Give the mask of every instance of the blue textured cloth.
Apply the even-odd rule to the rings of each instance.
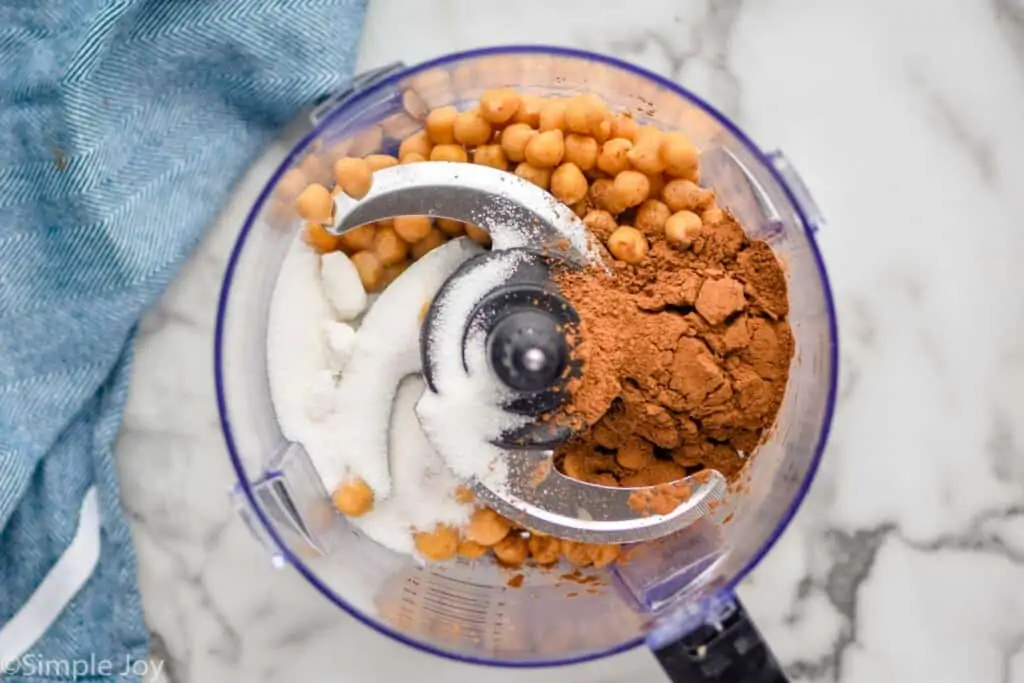
[[[265,144],[305,105],[338,87],[351,76],[367,0],[7,0],[0,3],[0,631],[15,619],[75,537],[85,493],[93,488],[100,504],[100,556],[94,570],[55,622],[19,662],[0,662],[0,678],[13,681],[107,679],[105,670],[75,671],[69,663],[89,660],[123,666],[127,658],[145,659],[148,648],[129,533],[118,499],[119,489],[111,451],[125,401],[133,333],[141,312],[158,297],[226,199],[233,184]]]

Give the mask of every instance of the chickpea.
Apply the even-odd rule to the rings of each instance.
[[[633,470],[638,470],[643,468],[650,464],[654,459],[654,448],[653,444],[645,439],[638,437],[633,437],[620,446],[616,455],[616,461],[622,468]]]
[[[331,175],[331,167],[326,155],[313,152],[310,152],[300,163],[299,168],[307,179],[314,182],[326,183],[329,179]]]
[[[557,166],[564,154],[564,138],[561,130],[553,130],[540,133],[530,139],[525,148],[525,159],[530,165],[540,168]]]
[[[383,282],[382,287],[385,287],[395,280],[411,265],[410,261],[406,260],[399,263],[385,267],[383,271]]]
[[[624,138],[631,141],[635,141],[639,126],[630,113],[621,113],[614,116],[611,122],[611,136],[614,138]]]
[[[367,224],[347,231],[340,236],[340,243],[342,248],[348,253],[354,253],[359,251],[372,249],[374,244],[374,239],[376,228],[374,224]]]
[[[650,187],[649,196],[652,197],[660,197],[665,186],[665,179],[663,174],[660,173],[656,174],[646,174],[649,182]]]
[[[474,150],[473,157],[473,162],[480,165],[489,166],[504,171],[508,171],[508,160],[501,146],[497,144],[486,144],[478,147]]]
[[[492,129],[489,123],[481,115],[479,111],[473,109],[458,113],[454,123],[453,130],[456,142],[472,147],[484,144],[490,141],[492,134]]]
[[[615,476],[609,473],[591,473],[583,480],[589,483],[609,487],[618,487],[619,484]]]
[[[598,208],[606,211],[614,216],[622,212],[626,208],[621,199],[614,190],[614,181],[611,179],[603,178],[594,181],[591,185],[589,193],[591,203]]]
[[[459,544],[459,535],[455,529],[448,525],[438,524],[432,532],[418,532],[414,534],[414,541],[416,549],[425,559],[436,561],[442,561],[450,559],[456,554]]]
[[[399,160],[411,153],[421,154],[424,158],[429,157],[430,151],[433,145],[425,128],[413,134],[404,139],[400,144],[398,154]]]
[[[333,170],[336,182],[346,194],[356,199],[361,199],[369,192],[372,182],[372,171],[366,160],[352,157],[343,157],[335,162]]]
[[[401,157],[399,163],[402,165],[413,163],[425,162],[429,159],[425,156],[417,152],[409,152],[402,156]]]
[[[725,218],[725,214],[723,210],[717,206],[712,206],[704,211],[701,215],[702,222],[706,225],[713,225],[721,221]]]
[[[550,183],[552,172],[551,168],[539,168],[532,165],[527,162],[521,162],[515,169],[514,174],[544,189],[548,189]]]
[[[539,130],[543,132],[555,130],[564,130],[566,127],[566,101],[559,98],[551,98],[542,104],[539,113],[538,124]]]
[[[500,145],[508,160],[518,162],[525,160],[525,150],[527,145],[532,138],[537,135],[537,131],[531,128],[526,123],[513,123],[502,132],[500,138]]]
[[[381,154],[372,154],[365,157],[365,161],[373,172],[386,168],[398,165],[399,162],[397,158],[391,155]]]
[[[383,266],[391,266],[406,260],[409,250],[409,246],[392,227],[378,228],[374,238],[374,252]]]
[[[607,114],[603,101],[595,95],[589,94],[587,95],[579,95],[571,98],[566,102],[565,113],[565,121],[568,132],[583,134],[591,134],[599,130],[600,125],[606,118]]]
[[[446,235],[451,238],[459,237],[465,233],[465,224],[460,221],[446,218],[438,218],[436,221],[437,227]]]
[[[278,197],[287,201],[290,203],[306,186],[309,182],[304,173],[300,168],[294,167],[286,171],[279,180],[275,188],[275,192]]]
[[[570,563],[578,567],[585,567],[591,565],[593,560],[587,544],[571,541],[563,538],[560,543],[562,553]]]
[[[667,174],[671,176],[687,177],[697,170],[699,165],[699,151],[689,137],[682,133],[676,132],[664,133],[660,144],[659,153]]]
[[[554,170],[550,179],[550,190],[554,196],[567,205],[571,205],[582,200],[587,196],[588,188],[587,180],[580,169],[574,163],[563,163]]]
[[[666,222],[664,228],[667,241],[685,248],[691,246],[695,234],[701,229],[702,224],[701,217],[690,211],[684,210],[672,214]]]
[[[545,100],[541,96],[531,93],[521,93],[519,106],[512,120],[512,123],[522,123],[536,129],[539,125],[540,111]]]
[[[687,210],[694,211],[704,209],[713,199],[713,192],[701,187],[690,180],[682,179],[674,179],[666,183],[661,193],[662,199],[672,212]]]
[[[599,144],[602,144],[612,137],[611,130],[611,123],[608,119],[604,119],[592,132],[592,135]]]
[[[590,210],[589,202],[585,198],[569,206],[570,208],[576,216],[583,219]]]
[[[634,144],[625,138],[612,138],[603,144],[596,160],[597,169],[614,176],[628,169],[630,165],[628,155]]]
[[[296,200],[296,207],[300,216],[309,221],[321,223],[327,223],[331,221],[334,211],[333,199],[327,188],[317,182],[309,185],[301,192]]]
[[[646,239],[640,231],[630,226],[621,226],[612,233],[607,242],[607,246],[612,255],[616,258],[627,263],[636,264],[641,262],[646,255],[649,247]]]
[[[660,156],[660,147],[662,136],[661,131],[651,126],[643,126],[638,131],[632,148],[627,155],[631,164],[635,169],[647,174],[656,174],[664,171],[664,164]]]
[[[438,144],[433,147],[430,156],[430,161],[436,161],[459,162],[463,163],[468,162],[469,157],[464,147],[458,144]]]
[[[590,546],[589,551],[593,562],[593,566],[597,569],[601,569],[611,564],[620,556],[621,548],[620,544],[595,544]]]
[[[583,452],[577,449],[573,449],[566,453],[562,461],[562,470],[567,477],[583,481],[587,474]]]
[[[417,260],[421,258],[430,251],[444,244],[446,240],[444,233],[436,228],[432,228],[426,237],[412,244],[410,249],[410,253],[413,259]]]
[[[364,288],[368,292],[374,292],[378,290],[383,283],[383,266],[374,252],[369,250],[365,250],[355,253],[350,257],[357,270]]]
[[[324,226],[315,222],[309,222],[306,224],[305,237],[306,242],[316,251],[321,254],[332,252],[342,248],[342,242],[340,237],[327,232]]]
[[[417,215],[418,216],[400,216],[395,218],[393,222],[394,231],[407,243],[412,244],[425,238],[431,232],[431,221],[429,217]]]
[[[528,548],[533,560],[539,565],[545,566],[557,563],[560,557],[561,551],[561,542],[557,539],[552,537],[539,535],[532,532],[528,542]]]
[[[465,228],[466,235],[475,242],[484,246],[490,245],[491,240],[489,232],[476,226],[466,223]]]
[[[495,511],[489,508],[480,508],[473,514],[465,531],[466,538],[486,546],[493,546],[507,536],[511,529],[511,523]]]
[[[635,227],[646,235],[651,236],[663,234],[664,230],[664,225],[671,213],[670,209],[662,201],[655,199],[647,199],[638,207],[634,221]]]
[[[451,144],[455,142],[454,131],[454,123],[459,112],[454,106],[445,106],[431,111],[427,116],[425,126],[429,139],[434,145],[445,144]]]
[[[589,171],[595,167],[599,152],[598,142],[592,137],[572,133],[566,136],[564,143],[565,147],[564,160],[575,164],[582,171]]]
[[[613,190],[621,202],[627,207],[637,206],[647,198],[650,188],[647,176],[637,171],[627,170],[617,174],[613,182]]]
[[[492,551],[500,564],[506,567],[519,567],[525,562],[529,555],[528,541],[518,533],[511,533],[492,547]]]
[[[374,492],[365,481],[360,478],[356,478],[343,483],[333,494],[333,501],[336,509],[347,516],[354,517],[361,516],[372,509],[374,501]]]
[[[588,211],[583,220],[584,224],[589,228],[591,232],[601,240],[605,242],[612,233],[618,227],[615,219],[609,211],[598,209]]]
[[[463,539],[458,546],[458,555],[467,559],[477,559],[485,555],[488,550],[488,547],[469,540]]]
[[[456,502],[463,504],[474,503],[476,498],[474,494],[468,486],[463,485],[456,488],[454,495]]]
[[[493,125],[500,126],[510,122],[518,110],[521,104],[520,95],[514,90],[507,88],[489,90],[483,93],[480,99],[480,111],[483,118]]]

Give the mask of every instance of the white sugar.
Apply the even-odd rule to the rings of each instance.
[[[347,255],[342,252],[332,252],[321,257],[321,273],[322,285],[327,298],[340,320],[349,321],[356,319],[367,306],[367,296],[360,279],[357,269]]]

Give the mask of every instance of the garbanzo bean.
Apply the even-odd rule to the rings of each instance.
[[[713,225],[721,221],[725,218],[725,214],[723,210],[717,206],[712,206],[705,210],[701,215],[702,222],[706,225]]]
[[[335,162],[333,170],[336,182],[347,195],[356,199],[360,199],[368,193],[372,184],[372,171],[368,163],[363,159],[351,157],[343,157]]]
[[[614,138],[624,138],[633,141],[635,139],[639,126],[630,114],[626,113],[621,113],[614,116],[611,121],[611,136]]]
[[[364,288],[368,292],[374,292],[378,290],[383,282],[383,266],[374,252],[369,250],[365,250],[355,253],[350,257],[357,270]]]
[[[393,223],[394,231],[407,243],[412,244],[423,239],[430,233],[431,227],[431,219],[427,216],[399,216],[394,219]]]
[[[584,218],[590,210],[589,202],[584,198],[571,205],[570,208],[577,217]]]
[[[424,155],[417,152],[409,152],[401,157],[399,163],[403,165],[413,163],[417,163],[427,161],[428,157],[424,156]]]
[[[350,230],[344,233],[340,237],[340,243],[343,249],[350,254],[356,252],[373,248],[376,226],[373,224],[367,224]]]
[[[365,157],[365,160],[373,172],[393,166],[398,165],[399,162],[397,158],[391,155],[381,154],[372,154]]]
[[[612,233],[618,227],[615,218],[608,211],[600,209],[593,209],[586,214],[583,219],[584,224],[590,229],[593,234],[605,242]]]
[[[690,180],[684,179],[674,179],[666,183],[661,193],[662,199],[672,212],[686,210],[695,211],[704,209],[714,198],[713,192],[701,187]]]
[[[464,504],[473,503],[476,499],[474,494],[468,486],[460,485],[455,490],[453,496],[456,502]]]
[[[560,544],[562,553],[571,564],[578,567],[583,567],[591,565],[593,560],[587,544],[561,539]]]
[[[656,174],[646,174],[649,181],[650,186],[649,197],[660,197],[665,185],[665,176],[660,173]]]
[[[586,94],[573,97],[566,102],[565,115],[566,130],[569,132],[588,135],[598,132],[600,125],[607,117],[607,112],[601,99],[593,94]]]
[[[625,170],[629,169],[630,165],[628,154],[634,146],[632,142],[623,138],[612,138],[603,144],[596,160],[596,165],[598,169],[613,176]]]
[[[500,145],[509,161],[519,162],[525,160],[525,150],[528,143],[538,132],[525,123],[513,123],[502,132],[500,138]]]
[[[670,132],[663,134],[660,145],[660,155],[665,168],[665,173],[671,176],[682,177],[688,177],[698,170],[699,162],[699,152],[696,146],[688,136],[679,132]]]
[[[664,171],[664,163],[660,156],[661,131],[651,126],[643,126],[637,132],[633,146],[627,154],[630,163],[635,169],[647,174],[656,174]]]
[[[458,110],[453,106],[445,106],[431,111],[427,116],[425,127],[429,139],[434,145],[443,144],[451,144],[455,142],[453,129],[456,118],[458,114]]]
[[[573,133],[566,136],[564,142],[565,149],[564,156],[564,161],[573,163],[582,171],[588,171],[595,167],[599,151],[599,145],[593,137]]]
[[[650,236],[663,234],[665,223],[671,214],[670,210],[666,204],[656,199],[647,199],[638,207],[634,221],[635,227],[645,234]]]
[[[622,212],[626,208],[621,199],[614,190],[614,180],[607,178],[601,178],[592,183],[589,191],[589,195],[591,202],[595,207],[605,210],[614,216]]]
[[[414,543],[417,550],[424,558],[435,561],[443,561],[451,558],[456,554],[459,544],[459,536],[457,531],[450,526],[438,524],[432,532],[418,532],[414,534]]]
[[[385,267],[383,273],[382,287],[385,287],[399,277],[411,264],[407,259],[399,263]]]
[[[627,207],[637,206],[647,198],[650,189],[648,177],[638,171],[626,170],[616,175],[613,181],[613,189],[620,201]]]
[[[538,95],[530,93],[522,93],[520,96],[520,104],[512,120],[515,123],[524,123],[536,129],[539,125],[540,112],[544,99]]]
[[[514,173],[518,176],[546,190],[549,186],[552,172],[552,168],[538,168],[524,161],[516,166]]]
[[[564,154],[564,137],[561,130],[550,130],[538,134],[530,139],[525,148],[525,161],[534,166],[540,168],[558,166]]]
[[[491,241],[490,234],[485,230],[470,224],[465,224],[465,233],[470,239],[484,246],[488,246]]]
[[[504,171],[508,170],[508,160],[501,146],[497,144],[486,144],[476,148],[473,153],[473,162],[480,165],[489,166]]]
[[[426,130],[421,130],[406,138],[400,143],[398,154],[399,160],[411,153],[416,153],[421,155],[425,158],[429,157],[430,151],[433,146]]]
[[[327,232],[324,226],[319,223],[313,222],[307,222],[305,232],[305,240],[315,251],[321,254],[330,253],[344,247],[340,237]]]
[[[566,108],[566,104],[565,100],[558,98],[550,98],[542,104],[539,112],[538,125],[540,131],[565,130],[566,124],[565,118]]]
[[[480,98],[480,113],[489,123],[495,126],[501,126],[510,122],[520,107],[520,95],[514,90],[506,88],[485,91]]]
[[[472,109],[458,113],[454,123],[453,131],[456,142],[472,147],[485,144],[492,138],[492,126],[483,118],[478,110]]]
[[[622,468],[633,470],[638,470],[650,464],[654,458],[654,448],[653,444],[645,439],[639,437],[635,437],[628,440],[620,446],[616,454],[616,461]]]
[[[532,532],[527,544],[533,561],[539,565],[545,566],[557,563],[561,554],[561,544],[559,539],[551,537],[538,535]]]
[[[410,250],[410,254],[412,258],[417,260],[423,257],[427,253],[445,243],[446,239],[444,233],[433,227],[425,237],[411,245]]]
[[[459,542],[458,549],[458,555],[467,559],[476,559],[481,557],[486,554],[488,547],[466,539],[464,539]]]
[[[507,536],[511,529],[511,523],[495,511],[489,508],[480,508],[473,514],[465,531],[466,538],[486,546],[493,546]]]
[[[407,259],[409,250],[409,244],[401,238],[394,228],[386,227],[377,229],[374,238],[374,252],[383,266],[395,265]]]
[[[309,221],[324,223],[330,222],[333,216],[334,206],[333,199],[328,189],[319,183],[314,183],[307,186],[299,195],[296,200],[296,207],[300,216]]]
[[[593,544],[589,550],[593,564],[596,569],[600,569],[605,567],[614,562],[619,556],[621,552],[621,546],[617,544]]]
[[[451,238],[458,237],[465,234],[465,224],[460,221],[444,218],[437,218],[436,223],[437,227],[446,235]]]
[[[438,144],[432,148],[430,158],[431,161],[468,162],[468,154],[462,145],[458,144]]]
[[[671,243],[684,247],[688,247],[692,244],[694,234],[700,230],[702,223],[700,216],[688,210],[684,210],[675,213],[670,216],[666,222],[664,228],[667,241]]]
[[[343,483],[334,493],[333,500],[336,509],[347,516],[354,517],[361,516],[372,509],[374,501],[374,492],[364,480],[357,478]]]
[[[573,163],[563,163],[554,170],[550,179],[550,191],[554,196],[567,205],[572,205],[586,197],[588,189],[588,184],[586,178],[580,169]]]
[[[529,552],[527,540],[518,533],[511,533],[492,547],[492,551],[500,564],[507,567],[519,567],[525,562],[529,555]]]
[[[605,119],[592,131],[592,135],[599,144],[602,144],[612,137],[611,130],[611,120]]]
[[[646,255],[649,247],[647,240],[641,232],[632,226],[620,226],[608,237],[607,246],[612,255],[619,260],[632,264],[640,263]]]

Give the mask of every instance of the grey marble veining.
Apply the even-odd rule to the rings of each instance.
[[[839,409],[825,461],[810,495],[788,531],[741,587],[742,597],[794,680],[848,683],[1024,683],[1024,297],[1020,264],[1024,251],[1024,4],[1019,0],[711,1],[654,0],[640,4],[529,0],[503,5],[465,0],[372,0],[361,62],[368,68],[401,58],[410,64],[445,52],[500,43],[557,43],[611,53],[683,82],[732,117],[764,146],[783,148],[799,168],[830,223],[820,236],[839,307],[842,361]],[[432,658],[391,642],[342,615],[290,571],[277,572],[233,516],[225,494],[234,479],[218,428],[212,385],[212,334],[215,300],[228,250],[248,205],[288,145],[287,138],[266,152],[162,301],[144,320],[137,347],[131,396],[118,449],[125,499],[135,530],[146,614],[166,679],[175,683],[265,680],[478,680],[481,670]],[[488,671],[488,681],[567,681],[664,680],[648,653],[637,650],[605,661],[561,670],[528,672]]]

